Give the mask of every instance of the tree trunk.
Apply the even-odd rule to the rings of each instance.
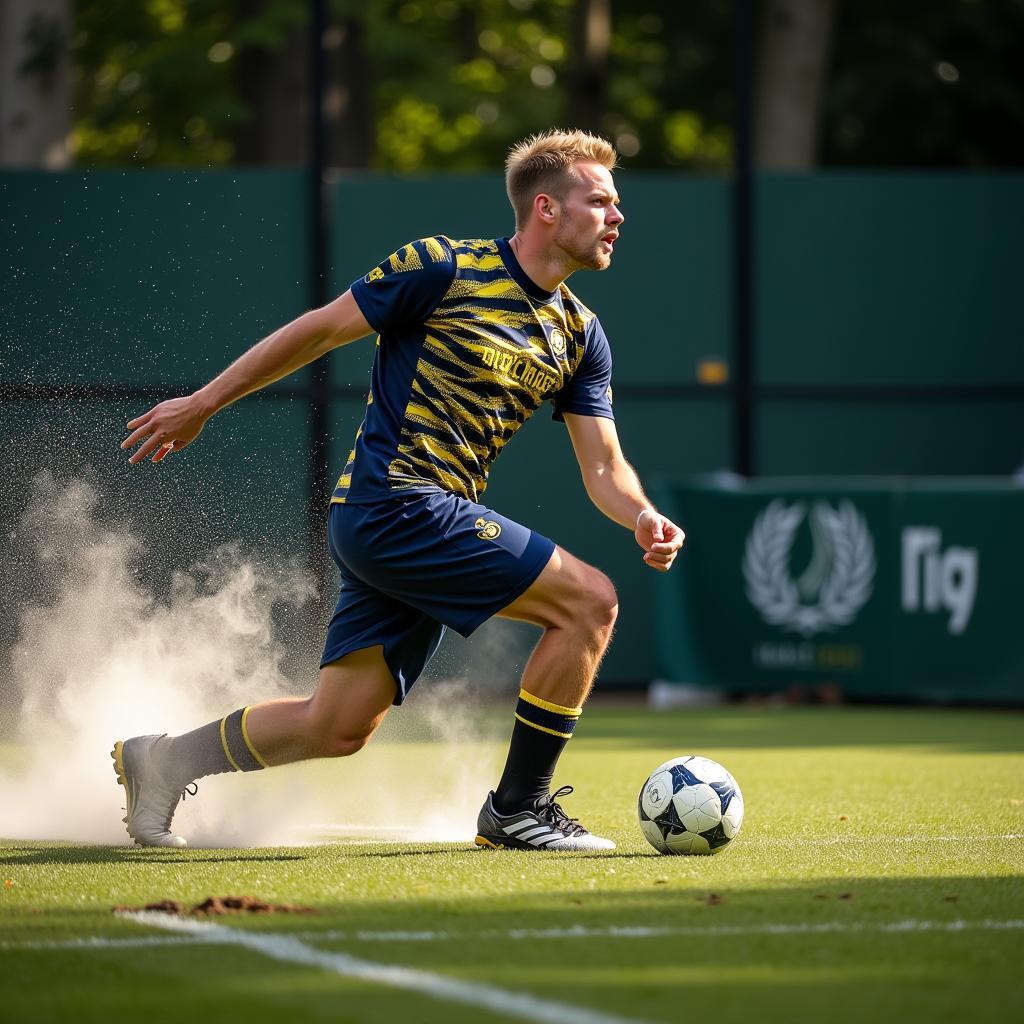
[[[69,139],[71,128],[72,92],[69,50],[72,22],[69,0],[0,0],[0,166],[62,168],[70,163]]]
[[[611,0],[577,0],[574,17],[573,50],[577,56],[575,66],[570,76],[566,95],[568,119],[567,128],[577,128],[596,133],[601,133],[606,103],[611,37]]]
[[[325,103],[330,135],[328,163],[341,168],[367,168],[370,164],[374,153],[375,127],[372,105],[372,70],[365,46],[365,31],[362,17],[357,14],[338,19],[328,34],[330,82]]]
[[[304,23],[290,28],[279,46],[273,48],[247,47],[240,51],[236,64],[235,79],[240,97],[249,110],[249,120],[235,132],[235,163],[242,164],[298,166],[307,163],[309,152],[309,111],[310,81],[308,25]],[[238,16],[257,16],[266,5],[266,0],[235,0]]]
[[[814,166],[816,159],[821,106],[832,26],[838,0],[764,0],[756,84],[755,140],[757,165],[763,169],[804,170]]]

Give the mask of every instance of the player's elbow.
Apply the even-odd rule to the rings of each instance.
[[[602,486],[609,478],[611,466],[609,461],[593,461],[581,466],[581,473],[585,487],[590,494],[601,491]]]

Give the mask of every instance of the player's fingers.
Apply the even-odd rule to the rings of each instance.
[[[132,432],[120,445],[121,449],[124,450],[131,447],[152,432],[152,429],[145,423]],[[131,428],[131,422],[127,426]]]
[[[155,450],[163,444],[162,439],[153,434],[137,451],[130,456],[128,460],[130,464],[137,464],[143,460]]]
[[[666,542],[656,543],[652,544],[649,550],[653,552],[664,553],[673,553],[679,549],[680,544],[675,542],[670,541]]]
[[[157,463],[161,461],[175,449],[175,442],[162,444],[161,446],[152,457],[152,462]]]
[[[669,565],[663,565],[649,560],[648,556],[645,556],[644,560],[651,568],[657,570],[655,571],[664,572],[668,571]]]
[[[130,420],[126,424],[127,429],[131,430],[145,423],[153,410],[152,409]]]
[[[673,559],[673,556],[654,553],[648,553],[648,554],[645,560],[650,564],[655,565],[665,565],[670,564]]]

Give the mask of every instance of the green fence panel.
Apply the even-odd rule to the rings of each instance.
[[[765,475],[866,474],[914,474],[1006,475],[1024,464],[1024,398],[1016,400],[924,400],[895,402],[813,401],[787,402],[761,401],[757,413],[756,451],[759,471]]]
[[[663,584],[659,612],[659,653],[662,675],[669,680],[737,692],[772,692],[794,688],[836,687],[849,697],[904,699],[1024,702],[1024,638],[1021,634],[1020,576],[1024,565],[1024,486],[959,478],[911,481],[840,479],[769,479],[747,484],[725,478],[666,482],[660,493],[666,507],[673,509],[689,535],[682,572]]]
[[[163,383],[207,380],[262,335],[306,309],[309,295],[304,175],[297,171],[92,171],[59,173],[5,172],[0,178],[0,218],[6,237],[0,261],[0,363],[6,376],[39,383]]]
[[[934,385],[1024,382],[1024,305],[1014,299],[1024,267],[1019,231],[1024,220],[1024,176],[1015,175],[819,173],[811,175],[762,174],[758,178],[756,240],[757,377],[762,383]]]

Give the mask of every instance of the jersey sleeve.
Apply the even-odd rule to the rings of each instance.
[[[553,398],[553,419],[564,422],[564,412],[613,419],[611,382],[612,362],[609,342],[599,322],[595,317],[587,326],[585,336],[585,352],[569,383]]]
[[[450,286],[455,274],[455,261],[447,240],[440,235],[408,243],[351,285],[351,291],[366,320],[377,333],[424,321],[436,307]]]

